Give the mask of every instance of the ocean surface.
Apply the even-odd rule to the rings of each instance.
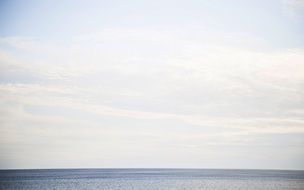
[[[0,190],[69,190],[76,190],[244,190],[304,190],[304,171],[270,170],[233,170],[211,169],[45,169],[41,170],[0,170]]]

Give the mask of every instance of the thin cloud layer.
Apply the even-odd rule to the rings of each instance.
[[[0,168],[102,167],[181,167],[250,168],[303,169],[304,145],[304,86],[304,50],[301,45],[296,46],[291,40],[287,43],[271,43],[273,39],[278,39],[282,31],[274,32],[272,39],[259,34],[260,28],[248,33],[244,32],[248,23],[240,19],[236,13],[231,18],[237,17],[241,22],[239,28],[234,25],[233,29],[222,30],[224,21],[219,17],[228,14],[219,9],[216,16],[211,12],[204,12],[210,17],[201,17],[206,23],[213,15],[219,22],[200,25],[195,14],[191,15],[196,22],[187,27],[179,24],[167,26],[160,24],[156,26],[118,24],[114,26],[101,26],[73,35],[62,34],[57,38],[48,38],[42,35],[0,35]],[[258,15],[247,16],[254,13],[243,13],[255,27]],[[295,31],[284,30],[289,35]],[[234,6],[226,8],[233,10],[238,9]],[[264,19],[275,21],[271,16]],[[266,28],[265,33],[271,30]]]

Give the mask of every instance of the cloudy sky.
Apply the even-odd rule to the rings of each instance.
[[[241,168],[304,169],[304,0],[298,0],[186,0],[159,0],[151,1],[129,0],[98,1],[2,0],[0,4],[0,168],[54,168],[109,167],[168,167],[203,168]]]

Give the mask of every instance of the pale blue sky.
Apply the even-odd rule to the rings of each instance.
[[[94,1],[90,0],[85,2],[79,1],[44,1],[32,0],[25,2],[13,0],[11,1],[2,1],[1,5],[1,24],[2,28],[1,33],[2,36],[29,36],[43,39],[56,40],[68,39],[72,36],[85,34],[111,27],[142,27],[150,29],[158,28],[163,29],[169,28],[189,30],[192,31],[194,27],[204,27],[211,31],[235,33],[242,33],[257,36],[271,44],[281,47],[303,47],[303,15],[299,16],[294,16],[303,14],[303,7],[299,8],[293,6],[303,6],[301,0],[282,1],[278,0],[256,1],[245,0],[200,1],[196,0],[188,1],[115,1],[108,2],[104,1]]]
[[[244,1],[238,0],[192,1],[35,1],[2,0],[0,6],[0,168],[63,168],[96,167],[160,167],[304,169],[304,99],[303,95],[304,73],[304,2],[300,0],[268,0]]]

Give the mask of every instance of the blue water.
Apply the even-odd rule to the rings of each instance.
[[[54,169],[50,170],[0,170],[0,190],[7,190],[65,190],[69,189],[78,190],[84,190],[88,189],[93,190],[183,190],[239,190],[243,189],[250,190],[297,190],[304,189],[304,171],[270,170],[232,170],[210,169]]]

